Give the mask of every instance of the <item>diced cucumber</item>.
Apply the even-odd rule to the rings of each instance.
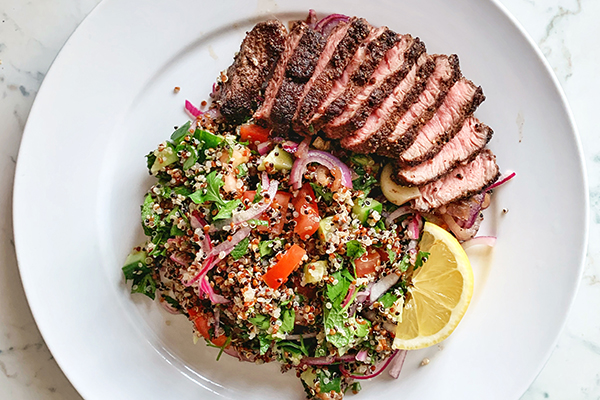
[[[321,260],[305,264],[304,269],[304,279],[303,279],[305,283],[317,283],[321,281],[327,272],[327,265],[328,267],[327,261]]]
[[[382,213],[382,207],[383,207],[381,203],[371,198],[366,198],[364,199],[356,199],[352,211],[361,222],[362,224],[366,223],[370,213],[373,211],[377,211],[378,213]]]
[[[293,165],[293,159],[291,154],[285,151],[280,147],[276,146],[264,159],[257,169],[260,171],[265,171],[266,169],[265,165],[268,163],[272,164],[276,170],[291,170]]]
[[[318,234],[320,238],[323,242],[327,242],[331,233],[333,229],[333,216],[332,216],[321,219],[320,224],[319,222]]]
[[[173,147],[167,144],[162,150],[155,150],[154,154],[156,158],[151,168],[151,173],[154,174],[159,171],[165,168],[165,167],[178,161],[179,159]]]

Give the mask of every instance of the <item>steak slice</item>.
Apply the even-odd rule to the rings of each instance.
[[[371,26],[362,18],[352,18],[345,28],[345,35],[337,44],[324,67],[319,72],[319,65],[316,69],[310,83],[305,86],[304,95],[301,99],[293,121],[293,127],[296,132],[311,133],[309,130],[310,121],[331,90],[336,80],[340,78],[356,53],[360,45],[367,37],[371,31]],[[334,46],[330,37],[323,54],[328,53],[328,46]]]
[[[459,61],[457,56],[435,55],[435,69],[427,80],[425,88],[420,94],[416,102],[404,114],[400,112],[392,114],[379,129],[374,139],[379,145],[377,149],[378,154],[396,158],[413,142],[420,128],[431,119],[443,101],[448,90],[460,77]]]
[[[344,112],[328,124],[325,128],[326,133],[331,137],[341,138],[351,134],[362,127],[367,119],[384,101],[405,78],[421,55],[425,53],[425,44],[418,38],[413,38],[405,34],[403,38],[408,42],[408,47],[404,47],[403,39],[393,48],[389,50],[385,57],[371,77],[370,84],[365,86],[361,92],[348,103]]]
[[[344,138],[341,142],[342,147],[356,152],[365,153],[372,153],[376,151],[379,146],[380,141],[376,134],[381,126],[390,118],[397,114],[401,115],[405,113],[408,109],[417,99],[424,88],[428,77],[434,71],[435,63],[432,57],[424,53],[402,81],[394,88],[392,92],[382,103],[379,107],[374,110],[366,120],[363,126],[351,135]]]
[[[462,77],[448,92],[442,104],[434,115],[419,131],[412,145],[405,150],[400,156],[400,161],[405,164],[410,165],[416,165],[435,156],[448,140],[452,138],[462,126],[465,119],[470,116],[485,98],[481,88],[476,86],[470,81]]]
[[[274,133],[279,134],[285,134],[290,130],[293,117],[296,111],[299,99],[303,92],[304,87],[313,75],[316,67],[321,56],[326,40],[320,33],[312,29],[305,29],[303,34],[293,54],[290,58],[287,65],[284,78],[282,82],[273,104],[270,116],[269,121]]]
[[[319,130],[342,113],[347,105],[370,81],[373,74],[388,51],[403,38],[384,26],[379,34],[380,30],[376,30],[374,34],[378,35],[369,42],[358,50],[354,61],[358,64],[353,72],[346,79],[344,86],[334,86],[332,90],[340,93],[337,97],[330,99],[330,103],[326,106],[322,105],[320,108],[319,115],[312,119],[313,131]],[[356,63],[352,62],[350,66],[354,67]],[[347,75],[345,70],[342,78]]]
[[[284,45],[284,49],[281,53],[266,87],[264,95],[264,100],[262,104],[254,114],[253,117],[257,120],[269,120],[276,96],[285,77],[287,65],[300,41],[305,31],[309,29],[305,23],[300,22],[296,24],[287,37]]]
[[[393,179],[402,185],[409,186],[421,186],[440,177],[460,164],[471,159],[482,150],[492,137],[493,133],[492,129],[479,121],[474,117],[470,117],[465,120],[461,129],[440,151],[435,157],[413,167],[401,168],[397,170]]]
[[[226,82],[220,82],[215,101],[221,114],[229,123],[238,123],[249,117],[258,105],[259,92],[270,75],[278,59],[284,48],[287,32],[283,24],[276,20],[270,20],[257,24],[245,37],[232,65],[228,69]]]
[[[495,155],[488,149],[483,149],[471,162],[457,167],[444,176],[437,180],[420,187],[419,189],[421,196],[413,201],[416,209],[423,212],[431,210],[459,199],[468,197],[481,192],[499,178],[499,169],[495,160]]]

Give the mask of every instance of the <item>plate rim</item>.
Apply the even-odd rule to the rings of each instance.
[[[486,0],[492,5],[496,7],[525,40],[543,66],[560,98],[561,108],[565,111],[570,128],[569,133],[574,141],[578,157],[578,167],[582,173],[581,178],[583,192],[582,197],[584,208],[583,212],[584,222],[581,247],[577,253],[580,259],[577,265],[577,282],[566,306],[566,311],[559,328],[555,333],[552,345],[546,350],[544,358],[540,363],[534,376],[527,382],[527,386],[520,392],[522,396],[545,367],[555,348],[565,327],[580,287],[587,257],[586,253],[589,243],[590,211],[589,188],[589,180],[581,138],[574,116],[563,88],[550,64],[536,43],[518,20],[500,0]],[[13,233],[15,244],[15,251],[20,277],[26,296],[27,302],[35,321],[36,326],[61,370],[78,393],[83,396],[87,391],[77,379],[72,379],[73,375],[67,366],[61,355],[56,354],[53,350],[54,345],[46,341],[48,326],[40,326],[36,315],[40,312],[38,307],[32,305],[31,300],[32,283],[25,279],[21,262],[22,254],[26,251],[21,244],[19,229],[16,223],[18,193],[17,187],[22,179],[21,174],[24,167],[20,157],[24,147],[20,146],[14,176],[12,200],[12,207]],[[70,35],[53,60],[39,89],[38,94],[46,91],[47,83],[52,80],[56,72],[55,66],[64,56],[65,50],[69,50],[73,43],[72,38],[84,30],[91,23],[90,19],[102,10],[110,0],[102,0],[90,11]],[[30,110],[27,121],[24,127],[21,141],[26,135],[30,135],[30,117],[36,114],[35,110],[40,106],[36,98]]]

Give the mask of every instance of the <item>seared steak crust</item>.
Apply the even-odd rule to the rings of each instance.
[[[477,108],[485,99],[482,88],[475,86],[472,82],[463,78],[453,86],[448,93],[453,91],[460,92],[459,88],[463,85],[473,91],[472,97],[465,104],[461,105],[454,103],[453,93],[447,95],[445,101],[436,112],[436,114],[428,124],[423,127],[415,141],[400,157],[400,162],[412,166],[419,164],[434,157],[449,140],[452,139],[462,126],[466,118],[472,115]],[[450,117],[445,117],[446,111]],[[432,132],[435,136],[431,137]]]
[[[419,95],[419,99],[414,104],[405,114],[395,114],[393,118],[388,119],[386,123],[380,129],[377,134],[377,139],[379,143],[377,154],[395,158],[410,146],[413,142],[420,129],[433,117],[444,100],[446,95],[451,87],[460,79],[461,75],[458,56],[452,55],[448,57],[440,55],[436,57],[436,68],[444,68],[443,71],[434,72],[430,77],[423,92]],[[447,76],[447,79],[441,78],[441,82],[437,82],[438,75]],[[402,125],[406,120],[410,124],[407,128]],[[412,115],[407,113],[414,113],[416,108],[417,115]],[[447,72],[445,68],[450,68]]]
[[[359,67],[356,72],[352,75],[344,93],[341,95],[329,105],[322,116],[313,122],[313,127],[315,132],[338,116],[343,112],[348,102],[352,100],[355,96],[370,80],[373,73],[388,50],[392,48],[401,38],[401,36],[386,28],[382,34],[368,44],[366,48],[366,56],[363,63]]]
[[[249,117],[258,105],[259,92],[267,80],[283,50],[287,33],[283,24],[276,20],[270,20],[257,24],[245,37],[232,65],[227,69],[227,82],[221,82],[215,100],[220,112],[229,123],[238,123]]]
[[[293,127],[297,132],[310,133],[309,128],[309,122],[319,106],[324,100],[331,89],[335,80],[339,78],[361,44],[368,35],[371,29],[370,25],[363,18],[354,18],[349,22],[349,26],[344,37],[338,44],[326,67],[316,79],[301,103],[298,107],[297,114],[293,122]]]
[[[303,91],[305,85],[312,76],[324,45],[325,45],[325,39],[320,33],[310,29],[306,29],[287,65],[285,75],[274,102],[270,117],[270,122],[275,133],[285,134],[290,129],[292,120],[298,104],[298,101]]]
[[[404,79],[418,59],[426,50],[424,43],[419,38],[415,38],[413,43],[404,55],[404,61],[402,66],[397,71],[386,77],[382,83],[372,91],[367,100],[361,104],[359,108],[350,119],[344,124],[328,130],[328,134],[337,137],[345,137],[359,129],[364,125],[366,120],[373,111],[379,107],[382,103]]]
[[[457,167],[439,179],[423,186],[419,188],[421,196],[415,200],[414,206],[417,210],[425,212],[457,200],[468,197],[481,192],[496,181],[500,175],[498,167],[495,160],[495,156],[489,149],[485,149],[478,154],[472,161],[467,164]]]
[[[405,186],[420,186],[437,179],[460,164],[467,163],[479,154],[489,141],[493,134],[493,130],[488,126],[480,122],[474,117],[469,117],[464,123],[462,127],[455,137],[447,143],[435,157],[420,164],[413,167],[407,167],[397,166],[393,179],[398,183]]]

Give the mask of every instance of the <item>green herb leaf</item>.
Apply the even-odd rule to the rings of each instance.
[[[217,206],[219,211],[218,212],[212,219],[213,219],[213,221],[221,219],[227,219],[232,217],[233,213],[233,212],[238,206],[242,204],[240,200],[238,199],[234,199],[236,200],[225,201],[223,206]]]
[[[248,319],[249,321],[260,329],[262,330],[266,330],[269,328],[270,322],[270,318],[266,316],[262,315],[255,315],[257,316]]]
[[[408,269],[410,265],[410,257],[407,253],[402,259],[398,265],[398,269],[402,272],[406,272]]]
[[[295,317],[295,313],[293,309],[285,309],[282,313],[282,318],[281,316],[282,324],[280,327],[280,330],[285,333],[287,333],[293,331],[294,327]]]
[[[226,341],[220,349],[220,350],[217,356],[216,361],[219,361],[221,356],[223,353],[225,348],[227,348],[231,342],[231,337],[228,337]]]
[[[419,251],[419,252],[416,258],[414,270],[416,270],[422,266],[424,262],[428,261],[427,260],[427,257],[431,254],[428,252]]]
[[[351,283],[351,279],[349,279],[345,276],[341,274],[343,273],[339,271],[332,274],[332,277],[337,280],[337,284],[328,284],[326,291],[327,296],[333,304],[340,304],[346,295]]]
[[[220,188],[224,186],[224,182],[217,176],[217,172],[213,171],[206,177],[207,183],[206,193],[204,194],[202,189],[192,193],[189,197],[193,202],[197,204],[201,204],[207,202],[213,202],[219,205],[223,205],[224,202],[220,194]]]
[[[144,202],[141,208],[141,214],[142,224],[144,232],[147,236],[151,236],[159,221],[158,214],[155,213],[153,208],[154,204],[154,200],[151,195],[152,194],[147,194],[144,200]],[[155,228],[149,227],[150,221],[153,221]]]
[[[319,379],[320,385],[320,393],[328,393],[332,391],[340,393],[341,391],[341,376],[335,376],[332,372],[330,377],[322,370],[318,370],[317,375]]]
[[[396,253],[391,249],[386,249],[387,255],[388,253],[388,258],[390,263],[394,263],[394,262],[396,258]]]
[[[197,151],[194,147],[190,146],[186,146],[186,151],[190,153],[190,155],[186,160],[183,165],[183,170],[187,170],[193,166],[198,160],[198,155]]]
[[[367,336],[370,331],[371,325],[370,321],[367,320],[359,317],[360,318],[353,321],[356,328],[356,329],[355,333],[357,337],[361,337],[362,338]]]
[[[388,292],[383,295],[376,301],[380,302],[383,306],[385,308],[389,308],[398,300],[398,296],[397,296],[390,292]]]
[[[172,135],[171,134],[171,139],[175,144],[179,144],[188,133],[188,131],[191,126],[191,122],[187,120],[187,122],[174,131]]]
[[[324,326],[326,334],[326,340],[330,343],[338,348],[342,348],[347,346],[354,340],[354,333],[349,329],[351,328],[345,326],[347,319],[338,305],[334,305],[326,314],[324,318]],[[330,333],[334,331],[334,335]]]
[[[246,238],[239,242],[231,252],[230,254],[234,260],[237,260],[243,257],[247,252],[249,248],[249,239],[247,236]]]
[[[156,156],[154,153],[154,151],[153,151],[146,155],[147,161],[147,166],[148,170],[150,170],[154,164],[156,160]]]
[[[203,148],[214,148],[220,145],[224,140],[223,136],[214,134],[208,131],[200,129],[196,129],[194,136],[197,139],[204,142]]]
[[[182,310],[182,308],[180,304],[173,298],[167,295],[161,294],[162,298],[172,307],[177,310]]]
[[[314,191],[317,199],[321,198],[328,204],[332,203],[333,197],[333,193],[327,190],[321,186],[317,184],[313,183],[310,183],[310,184]]]
[[[282,239],[273,239],[275,240],[271,240],[261,241],[259,244],[259,251],[261,258],[267,256],[275,255],[276,251],[275,249],[282,246],[284,242]],[[265,222],[267,221],[263,221],[261,222]]]
[[[248,172],[248,168],[246,164],[244,163],[243,163],[239,165],[238,166],[237,168],[239,172],[238,171],[237,177],[243,177],[247,176]]]
[[[271,345],[272,341],[272,339],[268,336],[270,335],[258,335],[259,342],[260,346],[259,349],[260,355],[264,355],[269,349]]]
[[[290,341],[283,341],[277,342],[277,347],[284,351],[290,352],[299,355],[301,354],[305,356],[308,356],[308,350],[305,345],[303,340],[301,338],[300,344]]]
[[[356,240],[353,240],[346,243],[346,255],[353,260],[359,258],[364,254],[366,253],[366,248],[365,250],[361,243]]]
[[[127,281],[132,280],[132,286],[131,293],[141,293],[149,297],[154,300],[155,298],[156,286],[156,282],[153,277],[152,270],[146,266],[144,259],[145,259],[146,252],[140,252],[136,253],[134,252],[127,258],[126,263],[122,270]]]

